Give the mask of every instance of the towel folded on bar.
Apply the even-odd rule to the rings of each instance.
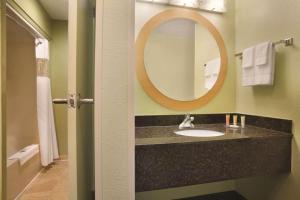
[[[254,81],[255,85],[273,85],[274,80],[275,64],[275,49],[272,43],[273,42],[266,42],[256,46],[255,53],[255,76]]]
[[[242,72],[242,86],[250,86],[254,85],[254,60],[255,52],[255,48],[254,46],[248,48],[243,51]]]
[[[256,66],[260,65],[264,65],[268,63],[269,59],[268,56],[269,51],[271,51],[270,45],[271,47],[272,45],[272,43],[270,42],[263,42],[265,43],[258,44],[255,48],[255,64]]]
[[[273,85],[274,80],[275,64],[275,50],[274,46],[272,42],[266,42],[250,47],[246,49],[243,51],[242,74],[242,86],[247,86],[268,85]]]

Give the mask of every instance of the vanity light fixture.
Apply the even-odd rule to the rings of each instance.
[[[153,3],[158,4],[169,5],[173,6],[189,8],[194,9],[202,10],[211,12],[222,13],[226,12],[226,0],[136,0],[139,2]]]

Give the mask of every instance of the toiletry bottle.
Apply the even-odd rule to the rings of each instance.
[[[235,115],[233,117],[233,125],[236,126],[237,126],[237,117],[239,116]]]
[[[241,116],[240,121],[241,119],[241,127],[244,128],[245,128],[245,116]]]
[[[230,125],[230,114],[226,114],[226,127],[229,127]]]

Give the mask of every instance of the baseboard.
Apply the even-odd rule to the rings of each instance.
[[[248,200],[236,191],[228,191],[226,192],[217,193],[205,195],[194,197],[185,198],[181,199],[176,199],[179,200]]]

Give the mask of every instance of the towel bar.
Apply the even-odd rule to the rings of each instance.
[[[284,39],[274,42],[273,43],[274,46],[281,44],[284,44],[286,46],[293,46],[294,42],[294,38],[292,37],[290,38]],[[237,53],[236,52],[235,56],[238,57],[242,58],[243,53],[241,52]]]

